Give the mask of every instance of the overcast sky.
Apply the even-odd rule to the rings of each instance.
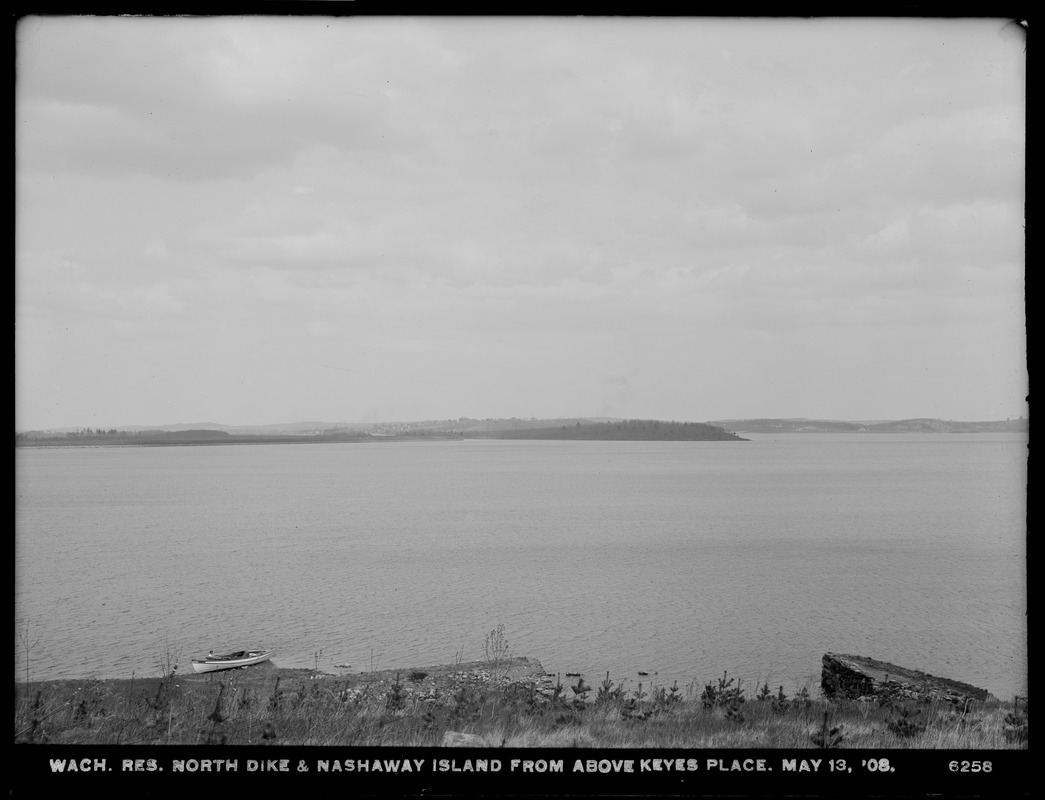
[[[697,421],[753,417],[1004,419],[1027,413],[1024,289],[1025,44],[1020,26],[1005,20],[927,20],[238,18],[164,19],[30,17],[17,29],[16,430],[211,422],[238,425],[314,420],[337,422],[502,417],[613,416]]]

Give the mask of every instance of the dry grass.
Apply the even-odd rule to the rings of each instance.
[[[76,744],[165,744],[441,746],[448,731],[473,735],[472,746],[539,748],[786,748],[1023,749],[1027,747],[1027,703],[993,701],[960,709],[947,704],[834,701],[766,692],[749,699],[725,677],[707,685],[699,698],[665,686],[627,692],[607,677],[597,689],[580,683],[580,692],[566,684],[509,674],[499,659],[496,673],[475,664],[377,676],[318,676],[306,670],[253,669],[208,675],[113,681],[65,681],[16,685],[15,741]]]

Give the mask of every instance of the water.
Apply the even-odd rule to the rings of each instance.
[[[584,672],[596,684],[601,678],[698,688],[727,671],[746,683],[816,688],[824,651],[858,653],[971,683],[1003,697],[1026,693],[1026,437],[1015,435],[754,435],[745,443],[481,441],[16,450],[16,678],[25,679],[27,643],[31,679],[124,677],[158,674],[169,655],[187,672],[189,658],[211,650],[272,647],[277,665],[354,672],[483,658],[485,633],[502,623],[513,653],[538,658],[550,672]]]

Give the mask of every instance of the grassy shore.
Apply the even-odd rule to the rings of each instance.
[[[489,661],[342,675],[264,665],[207,675],[178,675],[176,669],[161,677],[100,680],[32,682],[15,684],[15,742],[74,744],[168,744],[412,746],[651,748],[788,748],[1026,749],[1028,721],[1026,700],[977,702],[962,708],[951,704],[904,701],[885,694],[863,701],[820,699],[803,690],[788,696],[782,687],[744,687],[728,676],[685,688],[647,683],[627,690],[607,674],[598,677],[547,675],[537,660],[501,657]]]

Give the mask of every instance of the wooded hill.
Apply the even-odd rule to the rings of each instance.
[[[739,437],[719,427],[703,423],[681,422],[666,422],[654,420],[622,420],[609,422],[589,423],[577,422],[573,424],[550,427],[493,431],[483,433],[467,434],[468,438],[575,440],[662,441],[745,441]]]

